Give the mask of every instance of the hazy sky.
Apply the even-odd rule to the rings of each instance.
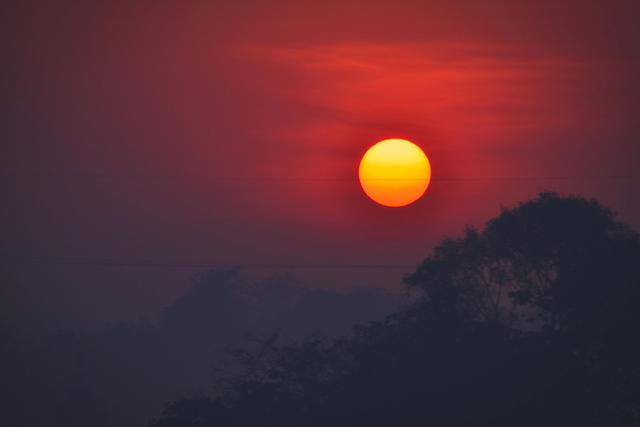
[[[444,235],[456,234],[467,224],[479,225],[501,209],[546,189],[594,196],[619,212],[622,219],[640,227],[638,118],[640,34],[636,2],[584,2],[459,1],[133,2],[22,3],[0,9],[3,55],[1,110],[3,118],[2,192],[2,275],[12,312],[40,316],[43,323],[83,324],[147,314],[185,290],[197,268],[174,268],[176,264],[250,265],[331,264],[414,265]],[[378,207],[364,196],[356,180],[358,160],[368,146],[386,137],[405,137],[419,144],[431,159],[434,179],[425,197],[406,209]],[[391,269],[293,270],[306,284],[336,288],[359,286],[397,286],[407,268]],[[110,261],[134,265],[107,266]],[[26,257],[28,263],[6,258]],[[259,272],[291,270],[271,268]]]

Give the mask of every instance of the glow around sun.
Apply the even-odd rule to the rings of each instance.
[[[408,205],[419,199],[425,192],[430,182],[431,176],[431,168],[429,160],[420,147],[409,141],[402,139],[388,139],[377,143],[368,149],[362,158],[359,167],[359,179],[363,190],[374,201],[384,206],[393,207],[400,207]]]

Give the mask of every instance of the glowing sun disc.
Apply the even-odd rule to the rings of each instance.
[[[428,159],[422,149],[412,142],[402,139],[388,139],[379,142],[368,149],[362,158],[359,167],[359,179],[363,190],[372,200],[384,206],[393,207],[399,207],[408,205],[419,199],[425,192],[430,182],[431,176],[431,167]]]

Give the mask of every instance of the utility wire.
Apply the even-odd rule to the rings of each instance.
[[[88,266],[121,267],[146,267],[180,269],[291,269],[301,270],[303,269],[312,270],[379,269],[408,269],[415,268],[415,265],[405,264],[356,264],[320,263],[316,264],[306,263],[292,263],[288,264],[268,263],[254,263],[244,264],[224,263],[172,262],[142,261],[122,259],[102,258],[34,256],[21,256],[5,255],[0,257],[0,263],[69,265]]]

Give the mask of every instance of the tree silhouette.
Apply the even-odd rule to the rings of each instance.
[[[48,427],[58,425],[106,426],[129,427],[144,425],[150,415],[161,411],[163,402],[210,388],[213,379],[226,378],[229,385],[254,377],[279,356],[275,348],[262,342],[262,337],[277,337],[279,347],[314,333],[340,337],[356,323],[381,317],[391,312],[397,304],[399,297],[382,292],[344,292],[304,289],[287,276],[249,277],[239,271],[208,271],[196,277],[191,289],[164,309],[154,322],[120,322],[95,330],[65,330],[52,335],[30,336],[13,325],[10,318],[0,320],[0,409],[3,415],[1,425],[16,427]],[[175,407],[181,421],[186,414],[199,412],[192,408],[203,403],[197,402]],[[230,348],[240,348],[235,354],[240,364],[229,355]]]
[[[245,374],[234,377],[218,395],[169,403],[162,416],[150,426],[329,426],[514,426],[631,426],[640,424],[640,356],[638,328],[640,324],[640,244],[637,234],[616,220],[612,212],[594,201],[543,192],[535,199],[504,210],[481,230],[468,228],[462,237],[445,239],[404,282],[421,293],[419,301],[379,322],[356,327],[350,336],[331,342],[315,338],[296,346],[278,346],[273,338],[264,342],[256,357],[244,357],[251,362]]]
[[[616,220],[612,213],[595,202],[573,197],[561,198],[552,193],[543,193],[536,199],[505,211],[490,221],[482,232],[472,229],[467,229],[463,238],[447,239],[435,249],[433,256],[426,259],[415,272],[406,278],[408,285],[423,290],[432,308],[443,315],[454,313],[468,319],[506,323],[510,325],[537,322],[534,326],[557,331],[579,331],[592,333],[613,321],[620,313],[627,312],[625,305],[638,296],[638,236]]]
[[[69,379],[60,402],[57,406],[53,425],[63,427],[85,426],[90,425],[98,427],[103,427],[107,425],[106,412],[95,395],[95,391],[93,388],[85,368],[82,364],[80,357],[76,366]]]

